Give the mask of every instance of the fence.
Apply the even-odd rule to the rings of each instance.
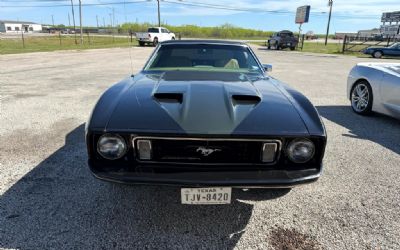
[[[356,52],[360,52],[365,49],[372,46],[379,47],[386,47],[391,45],[396,42],[400,41],[400,37],[385,37],[387,38],[379,37],[365,37],[347,36],[347,34],[344,38],[343,42],[342,53],[350,52],[348,53]]]
[[[59,31],[54,33],[28,33],[10,34],[0,35],[0,54],[15,53],[24,52],[45,51],[68,49],[95,48],[120,47],[127,47],[132,45],[136,45],[136,40],[133,32],[118,34],[114,33],[108,34],[104,34],[85,32],[82,37],[83,43],[81,45],[80,34],[63,34]]]

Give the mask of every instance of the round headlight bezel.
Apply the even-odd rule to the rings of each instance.
[[[127,144],[124,138],[121,136],[117,134],[102,134],[104,135],[100,136],[97,142],[97,151],[101,157],[102,157],[108,160],[116,160],[122,158],[126,153],[128,149],[127,146]],[[114,157],[107,155],[101,151],[101,146],[100,144],[103,139],[115,139],[120,141],[118,142],[122,142],[123,148],[121,152],[120,152],[118,156]]]
[[[298,138],[290,141],[286,148],[286,154],[290,161],[294,163],[299,163],[297,164],[305,163],[309,162],[314,157],[315,153],[315,145],[310,139],[304,138]],[[309,158],[302,159],[298,159],[294,158],[293,153],[295,146],[299,144],[305,144],[312,145],[312,153],[307,157]]]

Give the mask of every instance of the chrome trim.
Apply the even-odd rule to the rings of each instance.
[[[246,165],[265,166],[272,165],[276,164],[279,160],[281,155],[282,148],[282,144],[281,140],[275,139],[255,139],[233,138],[206,138],[184,137],[167,137],[145,136],[140,136],[136,137],[132,135],[132,138],[131,138],[134,151],[135,160],[141,163],[169,164],[186,165]],[[193,141],[236,141],[271,143],[276,143],[278,147],[277,146],[277,151],[275,157],[275,161],[267,163],[262,163],[262,156],[260,154],[260,163],[201,163],[189,163],[177,162],[147,161],[140,160],[137,156],[139,152],[136,152],[135,141],[138,140],[144,140],[150,140],[154,139],[159,140],[170,140]],[[262,147],[260,150],[262,155],[262,150]]]
[[[213,45],[218,45],[225,46],[223,45],[234,46],[243,47],[247,48],[250,53],[253,57],[257,63],[260,69],[264,74],[264,76],[267,72],[264,68],[258,57],[257,57],[255,53],[248,44],[244,43],[231,44],[229,43],[221,43],[210,41],[211,42],[204,41],[200,41],[196,44]],[[152,53],[142,69],[142,71],[144,71],[148,70],[149,65],[154,59],[159,50],[163,45],[163,43],[162,42],[157,44],[157,46]],[[170,44],[195,44],[192,42],[178,42],[174,43],[172,42],[167,43]]]
[[[147,69],[148,65],[153,61],[155,57],[158,52],[158,51],[161,46],[159,42],[154,50],[144,65],[143,69],[142,67],[142,71],[148,70]]]

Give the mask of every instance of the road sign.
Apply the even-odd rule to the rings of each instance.
[[[395,11],[397,12],[387,12],[382,14],[382,16],[381,21],[384,22],[400,22],[400,11]]]
[[[300,24],[307,23],[309,20],[310,9],[310,5],[307,5],[299,7],[298,6],[296,14],[295,23]]]

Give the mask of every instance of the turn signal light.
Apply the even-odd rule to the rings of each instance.
[[[265,143],[263,144],[262,153],[262,162],[267,163],[271,163],[275,161],[276,151],[277,153],[277,147],[278,147],[277,143]]]
[[[137,140],[137,146],[138,158],[141,160],[150,160],[152,157],[152,150],[151,141],[149,140]]]

